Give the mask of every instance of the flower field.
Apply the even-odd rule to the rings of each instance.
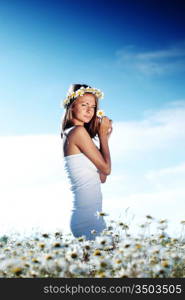
[[[170,237],[167,233],[167,229],[168,225],[166,220],[156,220],[150,216],[146,216],[146,220],[144,224],[140,225],[141,233],[134,237],[129,232],[129,225],[120,221],[111,221],[105,230],[98,237],[94,231],[95,239],[88,241],[83,237],[75,238],[70,234],[65,235],[61,232],[44,233],[38,232],[29,237],[21,238],[17,235],[6,235],[0,236],[0,277],[10,278],[14,277],[25,278],[43,277],[84,278],[100,277],[113,278],[122,278],[126,277],[131,278],[154,278],[185,277],[185,236],[184,231],[185,221],[181,221],[182,229],[178,238]],[[156,234],[146,235],[145,233],[152,223],[157,221],[158,227]]]

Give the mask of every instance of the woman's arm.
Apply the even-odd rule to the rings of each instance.
[[[100,141],[100,150],[99,152],[86,129],[82,126],[81,125],[77,126],[70,132],[71,134],[71,139],[73,139],[73,142],[80,150],[83,153],[89,158],[99,171],[103,173],[105,175],[110,175],[111,171],[111,161],[109,148],[108,143],[108,139],[107,132],[109,128],[109,121],[108,117],[103,117],[100,128],[98,132],[98,136]]]
[[[106,174],[103,172],[101,172],[105,175],[109,175],[111,172],[111,159],[110,152],[108,144],[108,137],[109,139],[108,135],[104,135],[98,134],[100,144],[100,148],[99,150],[103,157],[107,163],[109,167],[109,171],[110,170],[108,174]]]
[[[102,155],[105,159],[105,156],[110,166],[111,169],[111,162],[110,151],[109,151],[107,139],[106,139],[99,137],[100,141],[100,148],[99,150]],[[107,176],[107,175],[101,172],[99,174],[101,182],[101,183],[105,183]]]
[[[100,176],[101,183],[105,183],[106,181],[107,175],[103,174],[100,170],[99,172],[99,176]],[[99,148],[96,146],[97,149],[101,152]]]
[[[106,175],[100,171],[99,170],[99,174],[101,182],[101,183],[105,183],[106,181],[107,175]],[[109,129],[107,135],[107,139],[109,139],[112,132],[112,120],[110,120],[110,124]],[[103,156],[104,156],[101,137],[99,134],[100,145],[100,149],[97,147],[100,152],[102,155]],[[111,165],[111,160],[110,153],[109,151],[109,157],[110,163]]]

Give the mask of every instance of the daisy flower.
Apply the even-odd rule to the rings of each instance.
[[[112,238],[107,236],[102,236],[104,237],[100,236],[97,236],[95,240],[94,246],[99,249],[105,248],[106,247],[112,245]]]
[[[101,118],[105,116],[105,114],[103,110],[98,110],[97,113],[97,117]]]
[[[72,98],[75,98],[79,96],[83,96],[86,92],[88,92],[96,95],[98,99],[103,99],[104,97],[104,93],[99,90],[99,89],[87,87],[88,88],[82,87],[80,87],[77,91],[73,92],[72,92],[69,90],[67,94],[65,100],[64,98],[63,104],[61,101],[61,108],[63,105],[65,109],[66,108]]]

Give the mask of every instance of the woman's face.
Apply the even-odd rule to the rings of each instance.
[[[95,96],[92,94],[87,94],[87,93],[82,96],[80,96],[75,100],[74,105],[72,108],[73,118],[72,120],[75,125],[83,125],[84,123],[88,123],[93,118],[95,111],[96,107],[96,103]]]

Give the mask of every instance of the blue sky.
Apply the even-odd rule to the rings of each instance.
[[[105,207],[113,216],[117,216],[120,211],[130,205],[138,215],[143,215],[150,210],[159,215],[167,206],[166,216],[172,217],[174,208],[178,207],[175,221],[183,216],[185,191],[183,187],[185,178],[184,149],[184,142],[185,98],[185,8],[184,1],[138,1],[134,0],[126,1],[82,1],[0,1],[0,106],[0,144],[2,152],[1,161],[1,181],[4,185],[1,191],[6,204],[3,216],[11,215],[7,208],[11,205],[15,205],[15,210],[22,217],[25,213],[25,223],[28,218],[24,201],[28,197],[31,212],[33,202],[39,204],[38,215],[33,224],[39,224],[39,214],[44,204],[38,199],[45,199],[48,215],[50,211],[50,202],[53,195],[58,206],[63,205],[62,199],[66,197],[70,199],[63,172],[60,135],[60,121],[63,111],[59,104],[65,96],[70,83],[86,83],[102,90],[106,96],[99,105],[112,120],[114,127],[110,142],[113,170],[106,183],[102,185]],[[116,196],[117,200],[117,213],[111,202]],[[17,220],[12,213],[9,224]],[[70,206],[66,206],[63,211],[63,216]],[[166,203],[168,197],[171,204]]]
[[[177,1],[175,5],[169,1],[135,1],[77,1],[65,1],[0,1],[0,33],[1,37],[0,56],[1,61],[0,76],[1,83],[0,100],[2,102],[0,135],[10,135],[40,133],[56,133],[61,112],[59,105],[60,99],[64,98],[69,85],[74,82],[85,82],[99,88],[105,92],[105,98],[101,103],[107,114],[114,120],[140,119],[144,109],[157,108],[163,103],[184,97],[185,89],[184,81],[185,59],[185,27],[183,1]]]

